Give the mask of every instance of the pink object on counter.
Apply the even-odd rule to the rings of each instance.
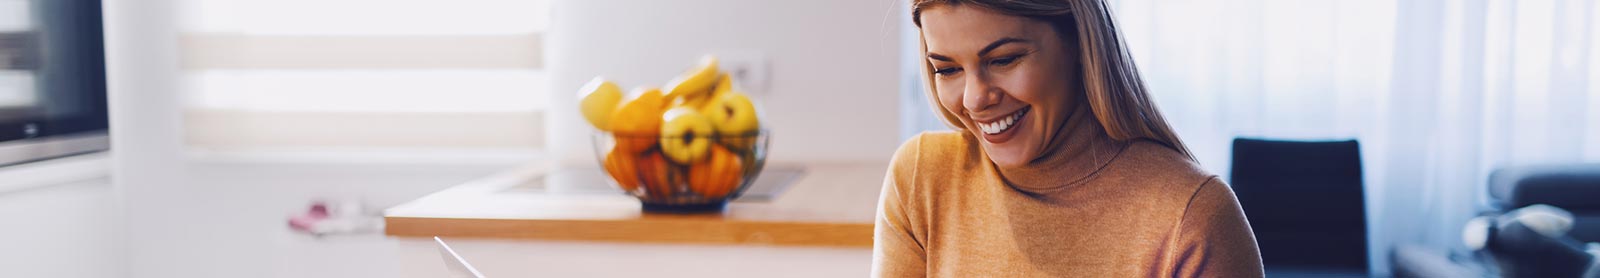
[[[382,218],[365,212],[361,203],[357,201],[343,201],[335,202],[317,201],[312,203],[311,207],[303,214],[292,216],[289,221],[290,228],[315,235],[340,234],[352,234],[381,231],[383,226]]]

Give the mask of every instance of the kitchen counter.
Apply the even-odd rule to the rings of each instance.
[[[637,200],[611,188],[602,178],[561,178],[564,172],[568,176],[601,175],[598,168],[571,167],[559,168],[544,164],[527,165],[447,189],[385,210],[386,234],[401,237],[487,238],[636,243],[676,243],[870,248],[877,196],[887,164],[836,163],[799,165],[771,165],[757,181],[758,186],[767,179],[792,179],[783,188],[769,192],[769,196],[747,196],[732,203],[722,213],[680,214],[643,213]],[[795,169],[803,169],[799,175],[782,175]]]
[[[212,160],[187,163],[184,171],[155,183],[144,181],[115,184],[104,178],[57,184],[0,194],[0,218],[22,224],[0,232],[4,237],[20,239],[8,255],[0,255],[0,277],[114,277],[131,273],[144,277],[451,277],[431,238],[397,237],[374,234],[337,235],[318,237],[292,231],[285,223],[287,216],[304,211],[308,202],[319,199],[356,200],[387,208],[501,173],[516,164],[292,162],[275,159],[271,162]],[[870,269],[871,251],[865,248],[711,244],[597,242],[591,241],[444,237],[456,251],[489,277],[848,277],[865,275]],[[160,194],[127,194],[128,189],[159,190]],[[129,203],[145,205],[131,212],[127,209]],[[138,222],[126,221],[131,213],[138,213]],[[131,247],[159,246],[153,249],[127,250]],[[862,197],[840,196],[840,200]]]

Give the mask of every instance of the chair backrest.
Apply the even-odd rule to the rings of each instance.
[[[1336,141],[1282,141],[1238,138],[1234,140],[1230,183],[1250,223],[1261,250],[1263,262],[1270,272],[1274,268],[1299,269],[1333,269],[1366,272],[1368,261],[1364,190],[1359,145],[1356,140]]]

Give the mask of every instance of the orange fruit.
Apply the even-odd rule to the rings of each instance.
[[[623,190],[631,194],[637,191],[640,184],[639,173],[639,169],[634,155],[626,150],[619,147],[608,152],[603,163],[604,169]]]
[[[631,96],[613,111],[609,121],[609,130],[614,133],[617,147],[632,153],[640,153],[653,147],[659,141],[664,101],[662,94],[659,89],[642,87],[634,90]]]
[[[650,151],[643,154],[639,157],[638,164],[639,174],[647,196],[654,198],[663,198],[671,196],[675,193],[678,185],[683,183],[684,176],[676,166],[671,163],[658,151]]]
[[[712,146],[707,159],[690,166],[688,181],[690,189],[709,199],[715,199],[724,197],[737,187],[741,181],[743,173],[743,166],[741,157],[721,146]]]

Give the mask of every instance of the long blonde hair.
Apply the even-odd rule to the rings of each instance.
[[[1118,31],[1112,14],[1103,0],[911,0],[913,22],[921,28],[920,16],[923,9],[939,5],[971,5],[1009,15],[1026,17],[1051,23],[1062,36],[1076,34],[1081,56],[1083,81],[1087,101],[1093,113],[1110,138],[1121,141],[1144,138],[1158,142],[1176,150],[1193,160],[1193,156],[1157,109]],[[962,129],[961,121],[952,113],[939,104],[931,64],[923,63],[923,74],[929,98],[946,122],[956,129]],[[919,34],[922,55],[927,55],[926,40]]]

